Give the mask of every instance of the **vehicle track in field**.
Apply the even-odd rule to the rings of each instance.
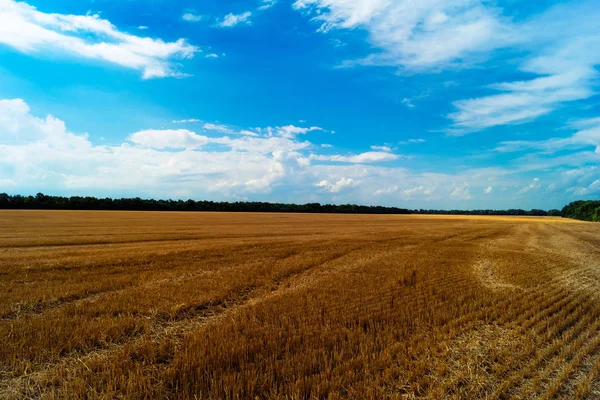
[[[52,376],[57,368],[87,368],[86,363],[89,359],[97,357],[108,358],[120,351],[125,346],[134,346],[145,341],[159,342],[167,338],[177,344],[182,340],[186,333],[209,324],[216,323],[230,313],[236,312],[245,307],[252,306],[276,296],[280,296],[308,285],[321,277],[339,270],[368,260],[370,261],[387,256],[387,252],[380,252],[376,255],[370,255],[367,259],[355,257],[355,253],[359,253],[368,246],[361,246],[340,254],[335,254],[322,263],[308,267],[281,277],[270,285],[258,287],[246,287],[221,301],[193,307],[184,311],[174,320],[168,320],[160,322],[152,327],[150,331],[135,337],[125,342],[108,344],[106,348],[94,350],[84,354],[75,351],[58,362],[49,365],[43,369],[30,374],[14,378],[5,378],[0,385],[0,398],[10,398],[35,397],[35,393],[41,392],[45,389],[41,383],[47,376]],[[83,302],[96,300],[109,293],[99,293],[85,299],[77,300],[83,304]],[[145,285],[152,286],[163,284],[167,282],[171,283],[173,279],[161,279],[163,280],[149,282]],[[386,240],[378,241],[378,245],[385,245],[398,239],[394,238]],[[337,265],[331,268],[322,268],[333,263]],[[193,275],[203,275],[207,271]],[[177,276],[174,280],[183,280]]]
[[[221,301],[196,306],[183,310],[175,319],[160,321],[147,332],[118,343],[108,343],[106,347],[83,353],[76,351],[63,357],[60,361],[49,365],[43,369],[21,377],[5,379],[0,390],[0,397],[30,395],[36,391],[42,391],[45,377],[54,375],[56,368],[86,368],[86,362],[93,357],[109,358],[119,352],[126,346],[133,346],[149,341],[157,343],[167,338],[177,346],[187,333],[203,326],[217,322],[231,313],[242,312],[245,307],[250,307],[278,296],[283,296],[301,288],[309,286],[333,274],[357,268],[366,263],[390,257],[390,246],[394,243],[407,239],[402,236],[373,241],[363,245],[355,246],[347,252],[331,257],[324,262],[303,269],[282,277],[268,286],[254,287],[246,287]],[[407,248],[428,247],[433,243],[458,240],[462,237],[472,237],[474,233],[481,233],[481,229],[467,230],[460,234],[442,235],[417,244],[402,244],[391,249],[400,252]],[[151,287],[179,280],[189,279],[208,273],[204,271],[194,274],[148,282],[142,286]],[[75,300],[79,304],[98,300],[107,295],[111,295],[130,289],[125,288],[92,295],[86,298]],[[361,257],[361,253],[366,249],[370,250],[367,257]],[[493,229],[488,235],[496,235],[499,230]],[[381,247],[380,251],[374,252],[373,246]],[[44,317],[40,314],[34,317]]]
[[[392,260],[404,251],[424,252],[441,243],[449,249],[454,245],[475,250],[465,271],[449,269],[447,274],[419,277],[420,285],[442,289],[456,287],[458,293],[472,285],[481,285],[479,290],[491,294],[479,306],[437,327],[438,347],[446,349],[437,355],[417,355],[414,362],[426,365],[421,372],[401,379],[388,389],[390,396],[402,395],[407,398],[577,398],[600,398],[600,312],[596,306],[600,289],[600,243],[591,238],[583,241],[562,226],[546,224],[511,224],[504,228],[464,229],[458,233],[434,235],[417,244],[407,242],[405,237],[389,237],[354,246],[346,244],[323,260],[277,276],[264,284],[239,287],[220,300],[196,305],[182,305],[174,317],[157,319],[147,332],[88,351],[74,351],[39,370],[15,378],[4,372],[0,387],[0,398],[40,397],[46,390],[51,397],[56,389],[69,387],[48,385],[52,376],[64,376],[56,371],[67,370],[75,377],[78,371],[93,373],[89,366],[97,359],[117,360],[119,355],[142,346],[168,343],[174,352],[179,349],[186,336],[276,298],[288,295],[305,288],[318,287],[324,280],[335,278],[335,274],[348,274],[384,260]],[[127,287],[96,293],[38,310],[24,311],[25,316],[41,318],[45,312],[73,303],[82,306],[131,289]],[[506,274],[511,254],[525,256],[523,263],[532,270],[523,273],[550,277],[533,284],[521,284],[520,277]],[[141,289],[182,282],[218,272],[205,270],[152,280],[135,287]],[[409,338],[407,344],[393,344],[385,352],[392,357],[404,357],[403,350],[418,345],[419,337]],[[426,308],[422,294],[416,290],[411,298],[405,299],[404,307]],[[393,291],[366,300],[392,301]],[[369,303],[360,306],[367,310],[376,310],[381,304]],[[339,366],[350,368],[358,360],[350,359]],[[444,299],[431,307],[444,307]]]
[[[599,250],[592,245],[575,240],[559,226],[537,227],[534,240],[527,243],[526,250],[545,254],[546,267],[554,269],[553,265],[564,267],[565,261],[569,267],[544,284],[530,288],[526,288],[510,298],[513,304],[499,303],[498,308],[503,310],[486,325],[469,327],[465,333],[450,343],[448,365],[454,366],[443,376],[438,378],[438,383],[443,389],[431,392],[424,397],[435,398],[444,392],[449,398],[460,398],[465,396],[464,387],[480,387],[481,391],[471,391],[468,396],[497,399],[510,397],[525,398],[586,398],[599,389],[593,385],[600,374],[600,314],[597,309],[595,300],[600,289],[600,283],[597,277],[600,267],[597,256]],[[511,283],[507,285],[501,280],[498,286],[496,276],[490,278],[491,272],[481,272],[476,265],[475,273],[483,284],[493,290],[515,289]],[[514,359],[513,364],[508,363],[501,357]],[[497,379],[499,374],[503,379],[493,382],[489,380]]]

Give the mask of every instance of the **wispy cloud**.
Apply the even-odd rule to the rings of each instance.
[[[245,25],[251,24],[250,18],[252,14],[249,10],[240,14],[235,14],[231,13],[226,15],[220,22],[218,22],[216,26],[226,28],[233,27],[240,24],[247,24]]]
[[[179,120],[173,120],[172,122],[176,124],[194,123],[202,122],[201,120],[197,119],[183,119]]]
[[[249,130],[243,129],[240,130],[228,125],[217,123],[205,122],[199,119],[192,118],[188,119],[175,120],[171,121],[175,124],[196,124],[201,123],[204,130],[216,132],[224,134],[240,135],[245,136],[260,136],[255,132]]]
[[[435,68],[442,66],[454,65],[471,57],[505,45],[513,40],[512,33],[502,21],[499,10],[477,0],[423,0],[416,2],[409,0],[370,0],[297,0],[292,6],[297,10],[311,16],[313,21],[320,23],[319,31],[324,32],[339,29],[350,29],[361,28],[368,32],[370,42],[381,51],[352,63],[364,65],[388,65],[417,70]]]
[[[587,99],[595,94],[594,88],[598,80],[597,66],[600,62],[600,52],[589,51],[600,46],[597,23],[600,18],[600,9],[595,1],[571,2],[556,5],[541,13],[518,19],[505,15],[499,3],[480,0],[424,0],[416,2],[411,0],[296,0],[293,7],[319,24],[318,31],[325,33],[335,30],[363,29],[367,33],[374,52],[364,58],[344,61],[341,66],[388,66],[398,68],[400,73],[409,74],[468,67],[484,63],[497,49],[510,49],[519,53],[521,62],[516,64],[525,79],[495,83],[484,87],[491,92],[482,96],[453,101],[455,111],[447,115],[451,122],[447,132],[454,135],[461,135],[498,126],[524,124],[551,113],[566,103]],[[409,108],[415,107],[414,98],[404,97],[401,102]]]
[[[414,139],[410,139],[403,141],[398,142],[398,144],[404,145],[409,144],[415,144],[422,143],[426,142],[426,140],[421,138],[418,138]]]
[[[540,189],[541,185],[540,180],[539,178],[534,178],[529,184],[518,191],[518,194],[522,194]]]
[[[396,160],[401,156],[387,152],[375,151],[370,152],[366,152],[354,155],[317,155],[313,156],[314,159],[322,161],[327,161],[349,163],[359,163],[357,164],[383,162]]]
[[[0,42],[26,54],[51,52],[55,54],[102,60],[106,62],[141,71],[144,79],[171,77],[182,77],[187,75],[178,70],[174,59],[191,58],[199,49],[182,39],[172,42],[129,34],[121,31],[107,20],[103,19],[97,14],[80,15],[52,14],[39,11],[33,6],[12,0],[3,0],[0,4]]]
[[[376,151],[387,152],[392,152],[392,148],[386,145],[382,146],[373,145],[372,147],[371,145],[371,149]]]
[[[535,150],[547,153],[553,153],[561,150],[570,149],[579,149],[587,147],[596,147],[596,153],[600,154],[600,118],[592,118],[577,121],[573,121],[568,125],[572,128],[584,128],[567,137],[561,138],[553,138],[534,141],[503,141],[496,147],[496,151],[503,152],[513,152],[527,150]]]
[[[277,2],[277,0],[262,0],[262,5],[258,7],[258,10],[266,10],[274,6]]]
[[[489,88],[503,93],[454,102],[457,111],[448,116],[453,122],[450,133],[461,134],[501,125],[512,125],[526,123],[557,110],[564,103],[587,99],[595,94],[594,87],[598,80],[598,73],[595,67],[600,63],[600,53],[588,50],[600,46],[600,36],[597,29],[597,22],[600,18],[600,10],[595,2],[590,1],[574,4],[560,4],[519,24],[512,24],[512,30],[518,34],[519,40],[515,47],[528,54],[518,68],[525,74],[534,75],[533,79],[492,84]]]
[[[566,72],[545,76],[527,81],[506,82],[492,85],[492,89],[503,91],[507,93],[478,98],[458,101],[453,104],[459,110],[449,115],[453,122],[453,125],[449,132],[453,134],[462,134],[499,125],[512,125],[526,123],[555,110],[561,103],[585,99],[591,97],[594,93],[589,86],[596,73],[591,67],[577,67]]]
[[[454,190],[450,193],[450,197],[462,200],[469,200],[473,198],[471,194],[470,189],[468,184],[464,183],[459,185],[454,185]]]

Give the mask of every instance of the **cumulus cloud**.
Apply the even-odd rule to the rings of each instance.
[[[171,77],[182,77],[187,75],[179,71],[174,60],[190,58],[200,50],[183,39],[172,42],[129,34],[121,31],[107,20],[101,18],[98,14],[78,15],[70,15],[54,13],[45,13],[26,3],[12,0],[0,0],[0,43],[11,47],[23,53],[32,54],[48,52],[57,55],[94,59],[141,71],[143,79]]]
[[[336,182],[332,183],[327,180],[323,180],[315,184],[316,187],[324,188],[331,193],[338,193],[345,189],[355,187],[360,183],[351,178],[342,177],[341,179]]]
[[[366,162],[395,155],[384,151],[378,156],[360,154],[353,156],[333,156],[339,162],[331,162],[331,157],[313,153],[322,147],[301,138],[301,134],[288,136],[278,128],[254,128],[251,133],[260,132],[259,137],[213,131],[206,135],[187,129],[146,129],[131,134],[123,143],[111,145],[96,145],[87,134],[71,132],[62,120],[54,116],[38,117],[32,114],[27,103],[20,99],[0,100],[0,184],[15,193],[45,191],[58,194],[67,192],[80,194],[121,195],[125,192],[141,196],[160,197],[188,196],[200,199],[244,199],[299,202],[344,202],[391,205],[414,208],[471,208],[480,203],[489,208],[492,204],[502,208],[510,207],[518,191],[521,204],[539,208],[540,197],[546,199],[548,193],[565,193],[569,196],[594,195],[597,189],[599,155],[589,159],[595,165],[583,167],[581,155],[561,162],[562,169],[533,182],[525,169],[488,168],[465,170],[458,173],[417,172],[404,167]],[[523,168],[549,169],[545,163],[535,167],[528,160]],[[494,197],[485,196],[490,182],[494,182]],[[553,188],[542,188],[541,180],[553,182]],[[578,121],[577,126],[589,126],[588,122]]]
[[[146,130],[137,132],[129,136],[128,140],[138,145],[159,149],[172,148],[170,149],[180,148],[195,149],[205,145],[210,141],[207,137],[199,135],[188,130],[182,129],[177,130]]]
[[[324,131],[324,129],[316,126],[306,128],[304,127],[299,127],[292,125],[286,125],[288,126],[279,127],[275,128],[275,129],[279,135],[287,137],[294,137],[295,135],[304,134],[314,131]]]
[[[33,184],[40,189],[46,184],[55,189],[72,190],[113,190],[137,188],[147,193],[168,190],[174,193],[186,188],[195,187],[205,195],[213,190],[225,195],[269,191],[295,168],[307,165],[307,161],[297,150],[307,148],[309,144],[281,137],[258,138],[245,136],[233,139],[226,136],[210,138],[185,129],[145,130],[133,133],[124,144],[109,146],[92,144],[86,134],[76,134],[68,131],[64,122],[50,115],[45,118],[39,118],[32,115],[28,106],[22,99],[0,100],[0,181],[9,180],[23,188]],[[207,145],[218,145],[223,149],[206,150]]]

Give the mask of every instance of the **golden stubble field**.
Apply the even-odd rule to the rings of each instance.
[[[187,213],[39,211],[0,211],[0,398],[156,398],[241,399],[570,398],[600,398],[600,225],[549,218]]]

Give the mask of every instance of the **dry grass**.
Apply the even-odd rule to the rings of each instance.
[[[0,398],[93,398],[314,399],[495,398],[599,398],[600,394],[600,226],[549,218],[181,213],[1,211],[0,216],[0,337],[4,338],[0,355]]]

